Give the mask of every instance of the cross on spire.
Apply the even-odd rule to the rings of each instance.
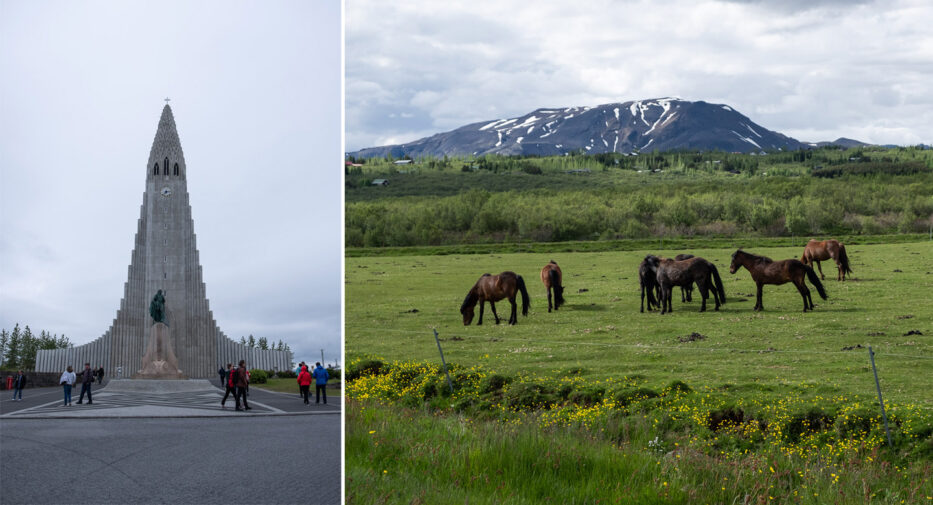
[[[167,97],[163,100],[166,102],[167,106],[170,100],[170,98]]]

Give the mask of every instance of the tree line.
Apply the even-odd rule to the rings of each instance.
[[[62,349],[74,346],[65,335],[58,336],[43,330],[36,336],[27,324],[22,330],[18,322],[11,332],[3,328],[0,335],[0,369],[7,370],[34,370],[37,351],[42,350]]]
[[[265,337],[261,337],[257,339],[251,334],[247,337],[241,335],[240,344],[252,348],[257,348],[263,350],[273,350],[291,352],[291,350],[288,344],[279,339],[277,345],[276,343],[272,343]]]

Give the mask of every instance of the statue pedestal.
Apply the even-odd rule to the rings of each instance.
[[[188,379],[178,368],[178,362],[171,345],[170,328],[163,323],[159,322],[153,325],[150,330],[149,339],[146,352],[142,360],[142,368],[132,377],[136,379]]]

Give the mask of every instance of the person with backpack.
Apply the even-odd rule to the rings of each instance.
[[[317,362],[313,375],[316,380],[316,404],[319,404],[321,400],[321,396],[323,395],[323,403],[327,405],[326,386],[329,376],[329,372],[325,369],[323,367],[320,362]]]
[[[98,385],[102,384],[102,381],[105,374],[104,369],[105,368],[101,367],[96,372],[98,380]]]
[[[308,371],[306,365],[303,365],[299,374],[298,373],[297,381],[299,385],[300,391],[304,400],[304,405],[309,405],[309,390],[311,382],[312,376]]]
[[[26,383],[26,377],[24,374],[23,370],[19,370],[18,375],[14,377],[13,388],[14,391],[13,396],[13,401],[22,401],[22,390]],[[19,400],[17,400],[17,395],[19,396]]]

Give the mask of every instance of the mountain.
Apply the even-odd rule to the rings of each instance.
[[[852,148],[869,146],[870,144],[847,138],[841,137],[833,141],[827,141],[812,143],[807,144],[813,147],[824,147],[833,145],[838,146],[845,148]]]
[[[606,104],[593,107],[543,108],[515,118],[491,120],[472,124],[405,144],[366,148],[349,154],[364,158],[390,156],[397,158],[408,156],[480,155],[493,153],[507,155],[558,155],[570,152],[600,153],[613,152],[624,153],[677,150],[721,150],[731,152],[756,152],[767,149],[795,149],[810,147],[794,139],[764,128],[727,105],[670,98],[655,99]]]

